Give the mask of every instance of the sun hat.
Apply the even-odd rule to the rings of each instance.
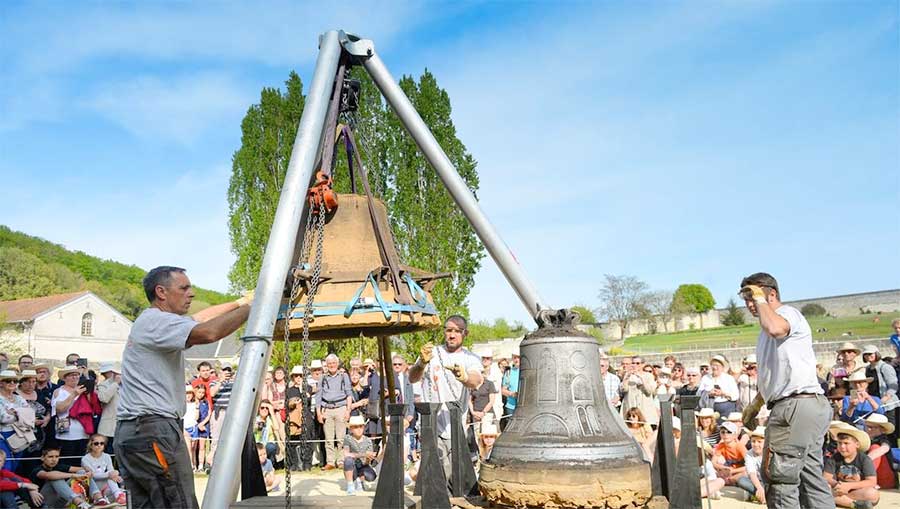
[[[499,433],[496,425],[492,424],[486,424],[482,423],[480,433],[483,436],[487,435],[488,436],[495,436],[499,435]]]
[[[704,417],[712,417],[717,420],[720,416],[720,414],[711,408],[703,408],[695,415],[699,418]]]
[[[750,434],[750,438],[756,437],[761,438],[765,438],[765,426],[757,426]]]
[[[757,364],[757,358],[756,354],[749,354],[743,361],[747,364]]]
[[[100,374],[108,372],[120,373],[120,371],[116,368],[114,362],[105,361],[100,363],[98,370]]]
[[[659,375],[665,375],[671,377],[672,371],[671,373],[671,369],[667,367],[662,367],[661,369],[660,367]]]
[[[687,367],[685,370],[685,374],[690,374],[697,375],[701,374],[699,368],[695,367]]]
[[[729,431],[729,432],[733,434],[738,434],[739,430],[738,426],[734,423],[730,421],[725,421],[718,427],[721,429],[725,429]]]
[[[229,363],[222,363],[222,364],[220,368],[222,370],[228,370],[233,371],[233,366]]]
[[[365,365],[374,365],[375,363],[375,361],[374,360],[370,358],[365,358],[362,364]]]
[[[186,384],[185,387],[185,392],[188,393],[193,393],[194,388],[190,384]]]
[[[60,368],[57,373],[57,378],[62,378],[72,373],[76,373],[80,374],[81,372],[80,368],[76,366],[70,366],[65,366],[64,368]]]
[[[12,380],[17,381],[19,380],[19,375],[15,370],[9,369],[5,369],[0,372],[0,381]]]
[[[27,370],[23,370],[19,376],[19,381],[29,378],[35,378],[37,377],[37,373],[35,370],[31,369],[25,369]]]
[[[290,375],[301,375],[303,374],[303,370],[302,366],[296,365],[294,365],[290,371]]]
[[[310,368],[311,370],[316,369],[323,369],[323,365],[322,361],[318,359],[313,359],[310,364]]]
[[[365,418],[361,415],[355,415],[351,416],[348,422],[348,426],[365,426],[366,422]]]
[[[873,345],[866,345],[862,351],[862,355],[873,354],[879,354],[879,350],[877,346]]]
[[[704,361],[699,364],[699,366],[700,368],[705,367],[709,367],[709,363]]]
[[[860,348],[859,348],[852,343],[850,342],[846,342],[841,345],[841,347],[836,351],[840,352],[849,351],[853,351],[857,353],[858,355],[861,351]]]
[[[829,427],[829,432],[835,440],[838,440],[838,434],[844,434],[854,437],[859,442],[861,451],[867,451],[871,445],[871,439],[867,433],[849,424],[841,422],[842,426],[837,426],[837,425]]]
[[[730,412],[726,418],[727,421],[730,421],[735,422],[733,421],[742,422],[743,420],[743,414],[740,412]]]
[[[882,428],[884,434],[891,434],[895,430],[895,426],[889,422],[886,416],[881,414],[873,413],[864,419],[867,426],[877,426]]]
[[[36,371],[43,369],[49,371],[51,369],[50,365],[43,363],[37,363],[39,364],[34,364],[31,369],[35,370]]]
[[[866,377],[864,368],[858,369],[852,373],[849,377],[845,378],[845,381],[850,382],[872,382],[874,377]]]
[[[710,364],[713,362],[717,362],[723,366],[723,367],[728,368],[729,364],[727,360],[724,356],[718,354],[713,356],[710,359]]]

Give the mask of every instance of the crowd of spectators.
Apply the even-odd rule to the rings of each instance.
[[[660,418],[659,394],[674,394],[674,414],[679,416],[679,396],[699,396],[699,407],[695,413],[698,444],[704,452],[700,482],[702,495],[718,498],[726,486],[733,486],[746,492],[745,498],[765,503],[764,477],[760,473],[768,411],[764,405],[753,423],[745,423],[742,412],[757,395],[757,364],[755,354],[733,363],[722,355],[714,355],[708,361],[686,366],[670,354],[660,362],[647,363],[642,356],[620,357],[618,365],[612,366],[609,359],[602,355],[600,368],[608,403],[621,414],[629,431],[641,446],[648,460],[652,460],[655,451]],[[818,365],[818,379],[833,407],[833,416],[824,445],[825,462],[823,475],[832,487],[835,503],[840,507],[870,508],[879,501],[879,489],[897,489],[900,454],[897,423],[900,418],[900,401],[897,396],[900,367],[900,320],[894,320],[892,342],[898,356],[882,358],[878,348],[871,345],[861,348],[849,342],[841,345],[835,353],[834,365]],[[682,423],[676,417],[674,423],[675,445],[680,445]]]

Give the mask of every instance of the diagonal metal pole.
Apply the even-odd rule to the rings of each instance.
[[[498,266],[532,317],[536,318],[540,310],[548,308],[514,256],[479,206],[475,197],[431,132],[375,51],[373,42],[341,31],[341,41],[344,49],[365,67],[383,95],[436,172]]]
[[[226,509],[236,498],[239,482],[241,447],[254,413],[259,387],[269,358],[271,341],[301,223],[301,219],[306,213],[306,198],[322,136],[329,98],[341,51],[338,31],[329,31],[321,36],[319,53],[281,193],[275,217],[266,249],[255,293],[256,297],[246,326],[240,364],[203,501],[203,509]]]

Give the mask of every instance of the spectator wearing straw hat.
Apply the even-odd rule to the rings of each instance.
[[[370,463],[376,456],[372,440],[364,435],[365,418],[359,415],[350,417],[348,424],[350,432],[342,438],[342,460],[344,476],[347,484],[346,493],[351,496],[357,491],[363,491],[363,479],[368,482],[375,481],[376,473]]]
[[[850,386],[846,379],[849,376],[862,365],[858,357],[862,350],[854,344],[849,342],[844,342],[838,350],[836,362],[829,373],[827,379],[830,388],[835,388],[849,390]]]
[[[764,482],[761,474],[764,451],[765,435],[765,426],[757,426],[750,434],[750,446],[745,457],[745,464],[747,476],[752,484],[754,489],[753,495],[762,504],[766,504]]]
[[[771,509],[793,509],[801,507],[830,508],[834,503],[828,485],[822,478],[822,453],[824,437],[832,414],[832,409],[816,376],[816,358],[809,324],[798,309],[781,303],[781,295],[777,280],[769,274],[760,272],[746,277],[741,281],[739,294],[744,300],[748,311],[759,320],[760,331],[756,346],[759,374],[758,382],[759,394],[744,411],[744,424],[751,428],[764,401],[770,410],[766,431],[766,456],[764,474],[767,481],[766,490],[767,505]]]
[[[112,362],[102,362],[99,368],[99,372],[105,379],[98,383],[96,387],[97,395],[101,403],[103,408],[97,432],[107,438],[105,452],[110,453],[113,449],[113,444],[117,420],[116,416],[119,398],[119,390],[120,372]]]
[[[19,395],[15,392],[19,379],[18,373],[11,369],[0,370],[0,434],[3,438],[0,442],[0,450],[4,451],[6,455],[3,468],[10,471],[16,470],[21,452],[14,452],[13,448],[8,441],[12,435],[16,434],[14,426],[18,423],[22,424],[25,415],[31,411],[30,405]],[[33,430],[33,422],[29,425]]]
[[[865,419],[866,431],[870,438],[871,445],[867,452],[875,467],[878,486],[882,489],[894,489],[897,485],[897,475],[892,466],[892,445],[897,444],[889,437],[896,429],[884,415],[875,413],[870,415]]]
[[[699,391],[707,393],[711,401],[713,409],[721,415],[727,415],[737,410],[737,401],[739,397],[739,391],[735,379],[729,372],[729,364],[723,355],[715,355],[710,360],[710,373],[702,378],[699,387]]]
[[[873,462],[865,453],[871,445],[869,436],[863,431],[851,426],[832,426],[828,430],[837,442],[837,451],[825,461],[824,470],[824,478],[832,489],[834,503],[839,506],[857,509],[870,509],[878,502],[880,497],[877,487],[877,474]]]
[[[87,388],[79,383],[81,376],[81,370],[76,366],[67,366],[58,371],[58,377],[64,383],[55,390],[51,403],[51,411],[56,420],[55,436],[59,443],[61,451],[61,463],[71,466],[75,466],[80,463],[69,458],[75,456],[79,458],[84,454],[89,436],[81,420],[70,417],[70,411],[78,398],[87,393]]]
[[[864,418],[875,412],[883,414],[880,398],[869,393],[868,388],[869,384],[873,379],[865,376],[865,371],[861,369],[856,371],[846,378],[852,387],[850,394],[843,397],[840,419],[862,430],[865,429]]]
[[[710,408],[702,408],[696,414],[700,436],[706,443],[713,447],[719,443],[720,439],[719,427],[717,425],[717,421],[721,414]]]
[[[891,436],[896,442],[896,427],[900,419],[900,407],[898,399],[898,376],[894,366],[883,361],[877,347],[873,345],[867,345],[863,351],[862,356],[867,365],[866,376],[873,379],[868,391],[880,398],[884,407],[883,411],[890,423],[894,425],[895,429]]]
[[[492,422],[489,424],[486,423],[481,426],[478,443],[479,447],[479,457],[481,462],[489,461],[496,439],[499,435],[499,431],[496,424]]]
[[[742,366],[742,372],[738,378],[737,383],[739,391],[739,397],[737,403],[737,410],[741,411],[748,406],[755,398],[758,392],[757,359],[755,354],[752,354],[743,359]]]

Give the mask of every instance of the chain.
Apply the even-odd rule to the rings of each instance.
[[[290,320],[295,310],[295,303],[299,297],[301,286],[301,279],[298,273],[294,273],[288,304],[283,322],[284,330],[284,340],[283,365],[288,366],[292,364],[290,358],[290,341],[291,337],[290,324]],[[304,234],[304,239],[301,249],[299,268],[307,261],[310,248],[312,233],[312,215],[311,210],[307,217],[307,222]],[[285,509],[291,509],[292,505],[291,470],[293,455],[285,454],[285,490],[286,496]],[[301,359],[301,364],[305,373],[306,366],[305,361],[306,355],[306,349],[304,346],[304,355]]]

